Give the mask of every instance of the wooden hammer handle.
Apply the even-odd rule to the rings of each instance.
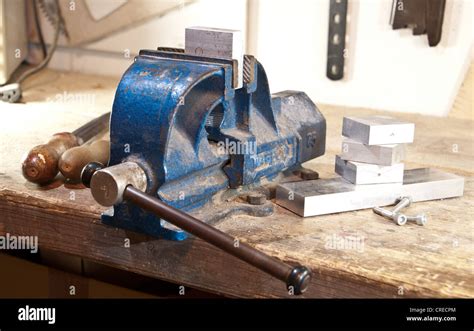
[[[66,179],[76,182],[80,182],[82,169],[90,162],[99,162],[105,166],[108,164],[110,152],[110,145],[109,141],[103,140],[98,140],[88,145],[83,145],[69,149],[64,153],[62,155],[59,162],[59,169]]]
[[[61,156],[65,151],[73,147],[79,146],[82,142],[74,133],[64,132],[54,134],[52,138],[45,144],[34,147],[24,158],[22,162],[22,168],[23,176],[29,181],[39,184],[43,184],[48,182],[55,178],[58,172],[58,163]]]

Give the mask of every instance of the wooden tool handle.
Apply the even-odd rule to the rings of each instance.
[[[59,162],[59,169],[66,179],[76,182],[80,182],[82,169],[90,162],[98,162],[104,165],[108,164],[110,152],[110,145],[109,141],[103,140],[98,140],[89,145],[84,145],[72,148],[63,153]]]
[[[63,132],[52,135],[54,136],[45,144],[36,146],[25,156],[22,162],[22,169],[23,175],[28,181],[40,184],[43,184],[48,182],[55,178],[58,172],[58,163],[61,156],[64,152],[70,148],[78,146],[83,142],[73,134],[68,132]]]

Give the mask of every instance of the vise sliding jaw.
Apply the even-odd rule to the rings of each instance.
[[[284,170],[298,167],[302,163],[324,154],[326,126],[324,117],[304,92],[286,91],[271,95],[266,75],[262,66],[253,56],[245,55],[242,64],[235,60],[214,58],[186,54],[181,50],[169,50],[142,50],[122,78],[116,92],[110,123],[110,138],[111,146],[109,167],[126,162],[134,162],[143,170],[147,193],[178,209],[188,211],[203,207],[214,195],[227,189],[259,183],[263,179],[272,181]],[[186,232],[169,225],[152,214],[126,201],[121,201],[113,205],[113,214],[103,214],[103,223],[174,240],[186,239]],[[243,85],[238,89],[237,70],[243,70]]]

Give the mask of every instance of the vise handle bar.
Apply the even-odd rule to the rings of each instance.
[[[306,291],[311,279],[311,271],[305,266],[291,266],[244,243],[239,242],[233,237],[195,218],[187,213],[173,207],[135,187],[130,183],[121,186],[121,176],[112,179],[113,170],[107,173],[107,167],[101,171],[102,166],[98,163],[90,163],[82,170],[82,181],[87,187],[91,187],[92,194],[97,201],[104,205],[109,205],[113,202],[102,200],[98,194],[102,194],[106,186],[113,182],[111,186],[123,192],[107,192],[107,199],[116,194],[121,195],[119,200],[126,200],[152,213],[191,234],[211,244],[236,257],[286,283],[289,293],[299,295]],[[118,166],[128,166],[131,173],[135,165],[131,162],[126,162]]]
[[[295,294],[301,294],[306,290],[310,279],[310,273],[308,269],[302,266],[292,267],[248,245],[244,243],[240,243],[236,244],[235,238],[205,223],[182,211],[166,204],[162,201],[147,194],[130,185],[126,187],[123,195],[124,199],[129,201],[144,209],[149,211],[201,239],[250,264],[286,283],[288,290],[293,290]]]

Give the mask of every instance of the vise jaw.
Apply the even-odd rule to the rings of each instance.
[[[227,189],[257,184],[263,179],[271,181],[284,170],[298,167],[302,163],[324,154],[326,126],[324,117],[304,92],[286,91],[271,95],[264,68],[253,56],[245,55],[242,63],[231,59],[214,58],[188,54],[181,50],[142,50],[122,78],[116,92],[110,123],[110,139],[111,143],[110,166],[129,161],[137,163],[145,172],[147,180],[147,193],[157,197],[173,207],[188,211],[203,207],[218,193]],[[103,215],[103,223],[170,239],[179,240],[185,239],[187,234],[124,200],[114,206],[113,214],[107,213]],[[237,70],[243,70],[243,85],[238,89]]]

